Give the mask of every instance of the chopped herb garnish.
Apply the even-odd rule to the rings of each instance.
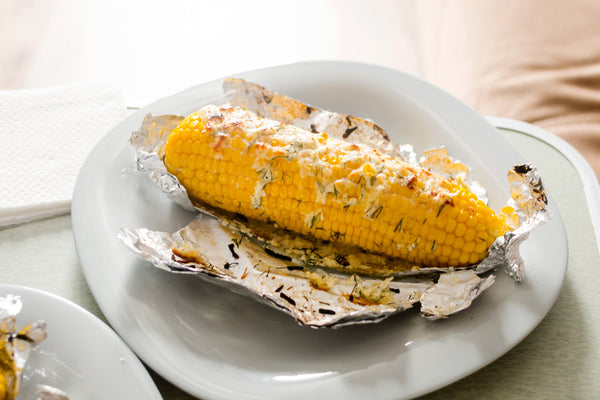
[[[271,158],[269,162],[269,165],[272,165],[274,161],[280,158],[283,158],[287,160],[288,161],[290,161],[290,155],[282,154],[278,155],[277,155]]]
[[[521,174],[525,174],[528,172],[532,170],[532,168],[531,166],[526,164],[521,164],[523,165],[517,165],[512,169],[517,173]]]
[[[304,144],[301,142],[297,140],[292,143],[292,147],[296,150],[294,151],[302,150],[304,148]]]
[[[309,225],[309,229],[313,229],[314,225],[321,219],[321,214],[320,212],[317,214],[312,216],[311,221]]]
[[[352,302],[354,301],[354,293],[357,287],[358,283],[358,281],[356,275],[353,275],[354,281],[355,282],[351,292],[349,296],[349,301]]]
[[[336,187],[335,182],[333,185],[333,193],[336,198],[337,198],[339,193]]]
[[[263,92],[264,93],[261,93],[264,100],[267,104],[271,103],[272,99],[273,101],[273,96],[271,95],[269,95]]]
[[[230,263],[228,262],[224,264],[224,268],[227,269],[228,269],[233,266],[239,265],[239,263],[237,262],[232,262]]]
[[[258,139],[258,135],[256,135],[247,143],[243,152],[244,154],[248,153],[248,152],[256,142]]]
[[[321,182],[317,180],[316,183],[318,187],[321,192],[321,193],[325,193],[326,189],[325,185]]]
[[[231,253],[234,258],[235,259],[239,259],[239,255],[235,252],[234,247],[235,249],[235,243],[231,243],[227,245]]]
[[[383,206],[377,206],[379,207],[369,209],[369,212],[368,217],[372,219],[377,219],[381,213]]]
[[[394,230],[394,232],[400,231],[401,230],[404,218],[405,217],[401,218],[401,219],[396,226]]]
[[[270,168],[265,168],[263,169],[256,172],[258,172],[260,176],[261,182],[265,183],[265,184],[273,180],[272,172]]]
[[[318,309],[319,313],[326,315],[334,315],[336,314],[335,311],[327,309],[321,308]]]
[[[286,293],[281,292],[280,295],[280,297],[287,301],[289,303],[293,306],[297,305],[296,304],[294,300],[285,294]]]
[[[444,204],[441,204],[436,215],[436,218],[439,217],[439,216],[446,204],[442,203]]]
[[[351,134],[359,127],[355,126],[354,127],[346,129],[343,135],[344,140],[345,139]]]
[[[265,247],[264,250],[266,253],[276,258],[281,259],[286,261],[290,261],[292,260],[291,257],[281,254],[278,253],[270,249]]]
[[[232,241],[237,247],[241,247],[240,246],[243,240],[243,236],[240,236],[237,238],[232,239]]]
[[[343,234],[340,232],[336,231],[331,233],[330,238],[332,240],[339,240],[343,237],[345,237],[345,234]]]
[[[335,261],[339,264],[343,266],[349,266],[350,264],[350,262],[344,257],[338,254],[336,254],[335,257]]]

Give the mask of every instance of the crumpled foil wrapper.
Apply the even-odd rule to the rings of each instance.
[[[517,228],[496,240],[489,249],[488,255],[480,264],[476,266],[475,271],[479,273],[485,272],[498,267],[503,267],[508,275],[519,282],[523,279],[525,273],[524,262],[519,253],[519,246],[528,238],[531,231],[537,226],[547,221],[551,217],[550,212],[547,208],[548,201],[539,174],[531,164],[525,164],[512,167],[507,176],[511,193],[511,198],[508,202],[509,206],[513,208],[519,217],[519,224]]]
[[[228,100],[232,105],[244,108],[253,112],[260,116],[293,125],[314,133],[326,131],[329,136],[357,144],[368,144],[384,153],[394,157],[398,157],[413,165],[417,164],[416,157],[412,146],[408,144],[401,145],[391,142],[386,131],[371,121],[353,116],[324,110],[305,104],[261,86],[238,78],[228,78],[223,81],[223,88]]]
[[[423,268],[406,262],[373,255],[362,268],[347,269],[347,260],[355,250],[294,236],[289,242],[289,232],[255,221],[249,221],[233,214],[199,204],[192,205],[185,190],[175,177],[168,173],[162,161],[165,143],[171,131],[184,117],[147,115],[139,131],[132,133],[131,143],[137,150],[137,166],[176,202],[187,209],[194,208],[201,212],[189,225],[174,233],[151,231],[145,228],[133,229],[123,228],[118,236],[134,253],[161,269],[176,273],[195,274],[235,291],[253,296],[290,314],[300,323],[313,327],[332,327],[375,322],[421,303],[421,315],[429,319],[445,318],[470,306],[473,300],[494,283],[495,277],[487,272],[501,267],[518,282],[523,278],[524,268],[518,249],[533,228],[548,219],[547,202],[539,175],[532,165],[515,166],[509,173],[511,192],[510,206],[518,212],[520,222],[518,228],[497,239],[492,246],[486,259],[478,265],[463,269]],[[466,185],[483,200],[487,201],[484,187],[471,179],[467,166],[450,157],[444,148],[428,150],[418,161],[411,145],[398,145],[391,142],[384,130],[368,120],[318,109],[240,79],[225,79],[224,89],[232,105],[246,108],[261,116],[292,124],[313,132],[327,131],[328,135],[359,144],[365,144],[415,165],[419,165]],[[317,252],[321,258],[313,259]]]
[[[431,313],[423,314],[428,317],[445,317],[466,308],[465,291],[471,300],[489,286],[472,270],[450,272],[443,274],[449,277],[457,275],[456,279],[436,283],[433,279],[424,277],[395,280],[391,277],[386,279],[336,273],[323,268],[307,266],[271,252],[254,241],[248,240],[225,227],[217,219],[201,214],[187,226],[174,233],[152,231],[144,228],[132,230],[123,229],[118,236],[134,253],[161,269],[171,272],[198,275],[240,293],[251,295],[257,299],[287,312],[302,324],[314,327],[338,327],[355,324],[377,322],[389,316],[412,307],[426,295],[430,304],[435,302],[432,292],[441,284],[446,294],[441,305]]]
[[[145,172],[160,188],[164,192],[175,202],[187,210],[194,210],[194,207],[188,197],[187,192],[175,176],[168,173],[165,168],[162,160],[164,156],[164,146],[168,137],[173,129],[182,121],[184,117],[172,115],[163,115],[159,117],[147,116],[144,120],[140,130],[133,133],[130,139],[132,145],[136,150],[136,162],[137,170]]]
[[[436,319],[456,313],[469,307],[474,299],[482,292],[491,286],[495,281],[495,275],[489,275],[485,278],[481,278],[471,270],[465,270],[449,273],[440,274],[437,284],[431,287],[422,295],[420,300],[421,306],[421,314],[430,319]]]
[[[123,229],[120,237],[136,254],[160,268],[171,272],[196,274],[238,292],[249,294],[262,301],[286,311],[303,324],[313,326],[340,326],[365,322],[375,322],[395,313],[409,308],[420,299],[421,295],[435,283],[431,281],[397,281],[376,279],[351,275],[334,274],[319,268],[310,268],[272,254],[256,243],[242,238],[211,217],[201,215],[190,224],[174,234],[140,229],[133,230]]]
[[[46,326],[45,322],[41,321],[31,323],[19,330],[17,326],[16,317],[22,308],[22,304],[21,299],[17,296],[8,295],[0,298],[0,365],[3,381],[0,379],[0,395],[4,390],[4,395],[7,400],[14,399],[18,395],[22,379],[22,372],[33,348],[46,338]]]

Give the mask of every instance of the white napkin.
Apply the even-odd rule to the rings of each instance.
[[[87,156],[99,139],[126,116],[126,111],[122,96],[119,91],[107,86],[71,86],[32,90],[0,91],[0,226],[18,224],[69,212],[73,190],[79,170]]]

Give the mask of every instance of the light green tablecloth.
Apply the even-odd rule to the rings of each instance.
[[[593,399],[600,398],[600,309],[598,297],[600,285],[600,258],[581,181],[576,170],[567,158],[544,142],[523,134],[504,130],[503,134],[516,146],[527,159],[535,163],[544,178],[544,184],[556,202],[567,232],[569,253],[567,274],[563,289],[555,305],[544,320],[526,339],[497,361],[464,379],[424,397],[426,399],[515,399]],[[70,215],[68,215],[0,230],[0,282],[26,286],[54,293],[78,304],[105,320],[89,290],[79,265],[72,235]],[[180,400],[193,398],[166,382],[156,374],[152,374],[165,400]]]

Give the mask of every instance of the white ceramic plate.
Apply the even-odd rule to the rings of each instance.
[[[150,367],[179,387],[203,399],[296,399],[317,398],[340,399],[378,399],[414,397],[447,385],[492,362],[522,340],[545,316],[559,293],[566,270],[567,250],[565,233],[556,209],[553,221],[536,230],[521,250],[527,264],[527,278],[519,285],[500,273],[497,282],[470,309],[445,321],[430,323],[411,310],[376,325],[353,326],[337,330],[315,330],[299,326],[285,314],[196,278],[171,274],[148,267],[125,248],[116,237],[121,227],[176,231],[194,217],[169,201],[148,179],[134,171],[134,154],[127,141],[131,132],[137,129],[146,113],[185,115],[208,103],[224,102],[220,81],[213,81],[160,100],[129,117],[106,136],[87,159],[78,180],[72,206],[73,229],[82,267],[93,294],[112,326]],[[470,165],[476,178],[487,187],[492,206],[497,208],[507,200],[506,170],[523,159],[483,118],[457,100],[429,84],[396,71],[368,65],[342,62],[307,62],[238,74],[245,78],[318,107],[369,118],[382,125],[396,142],[413,144],[418,152],[445,144],[451,154]]]
[[[17,316],[18,327],[23,327],[32,321],[43,320],[47,325],[47,338],[34,348],[24,370],[19,399],[36,399],[35,391],[37,383],[56,387],[66,392],[71,399],[112,399],[135,400],[163,399],[143,365],[121,339],[104,323],[86,310],[67,300],[43,291],[12,285],[0,285],[0,296],[11,294],[21,297],[23,309]]]

